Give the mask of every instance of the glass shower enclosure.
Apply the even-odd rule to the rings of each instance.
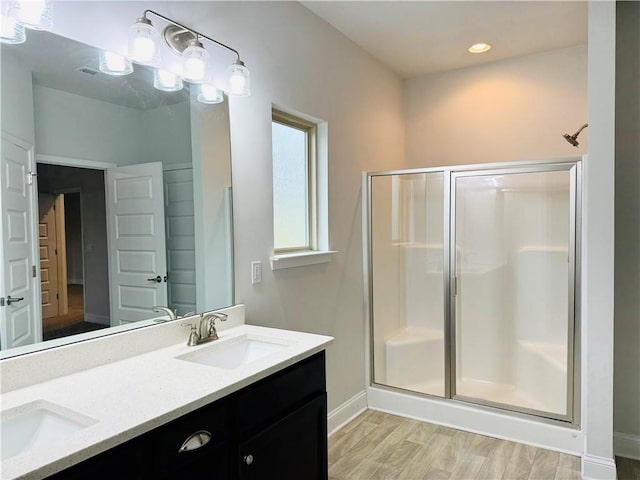
[[[579,357],[577,301],[577,258],[579,254],[580,164],[578,160],[557,161],[463,166],[369,173],[363,175],[366,198],[366,276],[370,323],[371,382],[375,385],[529,414],[566,422],[576,423]]]

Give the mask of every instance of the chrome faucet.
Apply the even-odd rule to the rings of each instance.
[[[228,316],[228,315],[221,313],[207,313],[209,314],[200,315],[200,320],[198,325],[194,324],[185,324],[183,325],[191,327],[191,330],[187,344],[189,346],[194,346],[219,339],[215,325],[215,320],[226,321]]]
[[[153,306],[151,310],[155,313],[166,313],[169,317],[170,320],[174,320],[177,319],[177,311],[163,306]]]

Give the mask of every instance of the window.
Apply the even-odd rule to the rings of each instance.
[[[317,124],[274,109],[272,117],[273,190],[274,236],[274,253],[291,253],[318,250],[317,228]]]

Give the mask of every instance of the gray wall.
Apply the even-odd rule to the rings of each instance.
[[[615,337],[614,382],[614,431],[636,437],[637,447],[636,455],[640,455],[640,2],[617,2],[616,71],[616,154],[615,203]]]

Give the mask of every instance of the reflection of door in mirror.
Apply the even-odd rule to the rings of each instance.
[[[39,222],[38,227],[40,262],[40,277],[43,327],[43,331],[47,331],[46,324],[47,319],[54,318],[67,313],[66,262],[66,247],[64,239],[64,198],[63,194],[55,195],[40,193],[38,199]]]
[[[162,306],[167,305],[167,280],[162,163],[157,162],[116,168],[107,170],[107,211],[109,242],[111,311],[111,326],[121,325],[155,317],[151,308],[157,305]]]
[[[39,318],[39,306],[36,302],[36,280],[31,259],[34,257],[33,225],[33,192],[31,188],[33,165],[32,151],[26,146],[10,140],[3,135],[0,174],[1,193],[0,202],[1,220],[0,224],[2,244],[0,251],[2,262],[2,269],[0,277],[0,333],[0,341],[2,349],[28,345],[42,339]]]

